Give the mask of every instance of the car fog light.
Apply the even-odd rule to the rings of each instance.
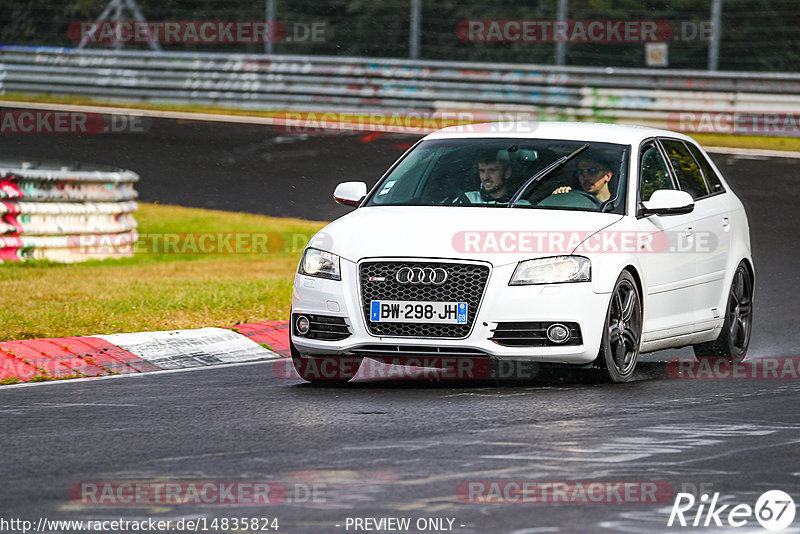
[[[295,324],[297,333],[304,336],[309,332],[310,326],[310,322],[308,318],[303,315],[298,316]]]
[[[571,338],[569,329],[565,326],[561,324],[554,324],[547,328],[546,334],[548,339],[553,343],[557,344],[561,344],[566,342]]]

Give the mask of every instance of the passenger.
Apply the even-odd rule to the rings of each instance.
[[[512,173],[511,163],[507,160],[498,158],[498,152],[491,151],[477,161],[477,168],[481,184],[479,191],[468,191],[464,193],[468,200],[473,204],[507,204],[516,190],[510,188],[508,182]]]

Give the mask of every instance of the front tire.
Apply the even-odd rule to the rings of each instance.
[[[620,383],[627,382],[632,378],[637,364],[641,339],[643,320],[641,297],[633,276],[627,271],[623,271],[620,275],[613,290],[604,324],[604,331],[599,354],[595,364],[604,379],[609,382]]]
[[[291,357],[296,371],[302,379],[313,384],[332,385],[345,383],[352,379],[358,372],[363,358],[347,356],[335,357],[303,357],[290,339],[290,345]]]
[[[754,280],[743,261],[738,266],[731,283],[722,331],[716,340],[692,346],[693,347],[696,358],[724,358],[734,363],[741,362],[745,357],[748,349],[751,336],[753,312],[753,298]]]

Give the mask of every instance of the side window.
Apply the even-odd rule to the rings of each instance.
[[[705,177],[708,188],[711,194],[721,193],[725,192],[724,186],[722,184],[719,177],[710,164],[707,158],[696,146],[691,143],[686,143],[687,146],[702,170]]]
[[[655,145],[650,145],[645,147],[640,156],[640,191],[641,201],[648,201],[654,191],[661,189],[675,189],[673,185],[668,172],[667,165],[658,149]]]
[[[675,140],[661,139],[661,142],[665,149],[671,162],[677,178],[680,189],[689,193],[695,199],[709,195],[705,183],[702,173],[694,158],[686,147],[683,142]]]

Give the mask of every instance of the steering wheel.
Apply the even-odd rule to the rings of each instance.
[[[577,209],[595,211],[599,211],[603,203],[593,195],[580,189],[573,189],[568,192],[553,194],[540,201],[537,205],[544,207],[558,208]]]
[[[574,189],[569,192],[579,195],[581,195],[590,199],[596,205],[598,210],[602,207],[603,203],[595,196],[583,190],[578,190]]]
[[[444,199],[440,204],[468,205],[472,205],[472,203],[462,190]]]

